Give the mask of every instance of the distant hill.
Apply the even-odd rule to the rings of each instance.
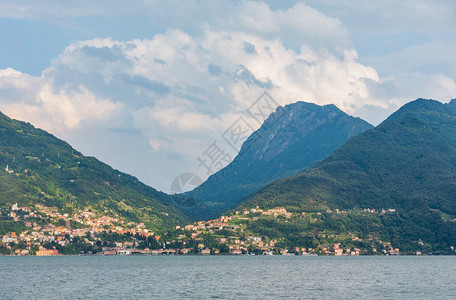
[[[373,127],[368,123],[358,118],[351,117],[333,105],[321,106],[304,102],[298,102],[279,108],[271,114],[261,127],[245,141],[238,155],[229,165],[212,176],[194,191],[201,197],[197,198],[206,205],[206,209],[196,211],[200,218],[210,218],[240,202],[267,184],[279,179],[292,175],[311,167],[338,148],[351,137]]]
[[[292,211],[314,211],[364,209],[383,209],[392,208],[398,212],[395,216],[381,216],[375,226],[364,218],[347,221],[337,229],[363,232],[364,236],[379,234],[387,241],[409,251],[424,249],[429,252],[447,251],[456,244],[456,100],[446,104],[431,100],[418,99],[404,106],[377,127],[352,138],[332,154],[311,169],[273,183],[265,187],[238,208],[256,207],[267,208],[283,206]],[[325,230],[324,224],[321,230]]]
[[[69,212],[82,208],[88,208],[108,214],[117,214],[131,221],[147,223],[148,227],[159,229],[168,228],[174,225],[189,222],[189,219],[169,202],[169,196],[143,184],[134,177],[118,171],[92,157],[86,157],[65,142],[42,130],[37,129],[30,124],[11,119],[0,112],[0,207],[10,206],[17,202],[21,207],[39,203],[52,207],[57,207],[64,211]]]

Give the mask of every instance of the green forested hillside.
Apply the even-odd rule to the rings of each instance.
[[[131,221],[144,222],[151,228],[166,228],[187,222],[188,218],[177,209],[172,206],[167,195],[145,185],[132,176],[120,172],[114,169],[92,157],[86,157],[65,142],[42,130],[37,129],[29,124],[11,119],[0,113],[0,207],[9,206],[16,202],[21,206],[26,206],[38,203],[57,208],[70,213],[76,209],[87,208],[98,211],[102,211],[109,215],[117,214]]]
[[[405,106],[380,125],[353,138],[313,168],[291,177],[276,182],[267,186],[242,205],[241,208],[258,206],[264,208],[283,206],[290,211],[302,211],[313,212],[330,210],[383,209],[391,208],[397,210],[395,216],[382,217],[376,227],[368,226],[365,219],[347,219],[345,226],[362,232],[367,235],[382,232],[392,244],[405,249],[420,249],[423,243],[428,245],[428,251],[446,251],[456,244],[456,101],[444,105],[436,101],[419,99]]]

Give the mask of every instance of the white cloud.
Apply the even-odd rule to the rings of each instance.
[[[153,152],[149,157],[151,165],[165,166],[168,161],[170,153],[185,166],[194,170],[197,166],[196,158],[215,140],[221,140],[221,135],[241,114],[257,128],[259,124],[248,117],[246,110],[266,88],[281,105],[300,100],[338,104],[343,108],[352,109],[360,100],[370,101],[364,78],[379,80],[374,69],[356,63],[356,50],[348,48],[335,55],[328,51],[320,52],[309,46],[303,46],[297,50],[287,48],[281,40],[264,38],[259,35],[237,31],[212,31],[207,29],[202,37],[193,37],[179,30],[172,30],[148,40],[114,41],[110,39],[96,39],[72,44],[45,70],[39,79],[10,70],[5,70],[11,81],[8,88],[12,88],[21,100],[0,107],[14,117],[28,120],[39,126],[65,137],[68,131],[78,131],[81,123],[112,123],[112,117],[120,122],[115,128],[132,129],[146,137]],[[196,170],[203,178],[206,174],[203,170]],[[117,95],[112,90],[121,90],[123,94]],[[109,130],[108,125],[100,130]]]
[[[82,121],[104,120],[108,119],[114,111],[120,109],[122,105],[114,103],[106,99],[99,99],[92,93],[83,86],[73,89],[66,88],[55,91],[52,85],[52,79],[27,75],[15,70],[9,68],[0,71],[0,98],[2,111],[9,115],[22,120],[26,120],[44,129],[55,133],[62,134],[67,130],[71,130],[78,126]]]
[[[280,39],[286,46],[298,49],[302,44],[311,44],[313,48],[320,49],[324,48],[328,51],[336,50],[340,47],[345,47],[350,46],[349,33],[341,24],[338,19],[326,16],[313,8],[301,2],[294,4],[291,8],[272,11],[268,5],[264,2],[243,1],[233,8],[232,12],[228,18],[220,18],[208,27],[214,30],[240,31],[261,36],[270,39]]]

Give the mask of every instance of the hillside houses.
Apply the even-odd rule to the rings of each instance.
[[[201,255],[227,254],[236,255],[252,253],[266,255],[270,254],[335,255],[358,255],[369,253],[388,255],[400,255],[400,250],[387,242],[383,242],[371,236],[362,239],[354,233],[342,238],[330,233],[314,233],[320,240],[344,240],[356,244],[364,243],[370,245],[368,249],[350,246],[342,246],[341,242],[320,244],[310,247],[297,244],[289,246],[283,243],[283,238],[255,233],[251,226],[257,222],[293,222],[297,221],[315,223],[325,215],[358,213],[365,214],[395,214],[395,209],[374,210],[370,209],[351,211],[339,210],[320,212],[308,212],[290,213],[283,206],[264,210],[258,207],[222,216],[216,219],[178,226],[168,232],[155,233],[147,229],[144,223],[125,222],[117,216],[104,214],[86,209],[71,214],[63,213],[56,207],[47,207],[39,203],[32,207],[20,207],[15,204],[6,210],[0,210],[0,215],[15,222],[23,223],[26,230],[7,233],[0,237],[0,252],[12,255],[47,255],[64,254],[70,249],[78,249],[76,253],[93,254],[118,255]]]

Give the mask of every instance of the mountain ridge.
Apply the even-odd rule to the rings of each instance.
[[[263,209],[282,206],[291,211],[309,211],[313,212],[340,209],[377,209],[394,208],[398,213],[393,220],[380,220],[377,229],[370,227],[364,235],[380,230],[389,240],[405,249],[422,250],[419,241],[432,245],[426,251],[442,251],[449,248],[456,236],[456,219],[456,146],[455,141],[456,131],[452,120],[456,120],[455,102],[444,104],[431,100],[419,99],[405,105],[380,125],[351,138],[342,146],[311,169],[268,185],[238,207],[240,209],[258,206]],[[362,222],[353,227],[363,230]]]
[[[296,173],[312,166],[343,144],[348,138],[373,127],[364,120],[350,116],[333,105],[320,106],[316,104],[299,101],[276,109],[264,122],[262,126],[244,141],[239,153],[230,164],[210,177],[202,184],[193,191],[200,196],[199,201],[207,205],[208,210],[202,212],[203,218],[211,217],[231,207],[270,182]]]

